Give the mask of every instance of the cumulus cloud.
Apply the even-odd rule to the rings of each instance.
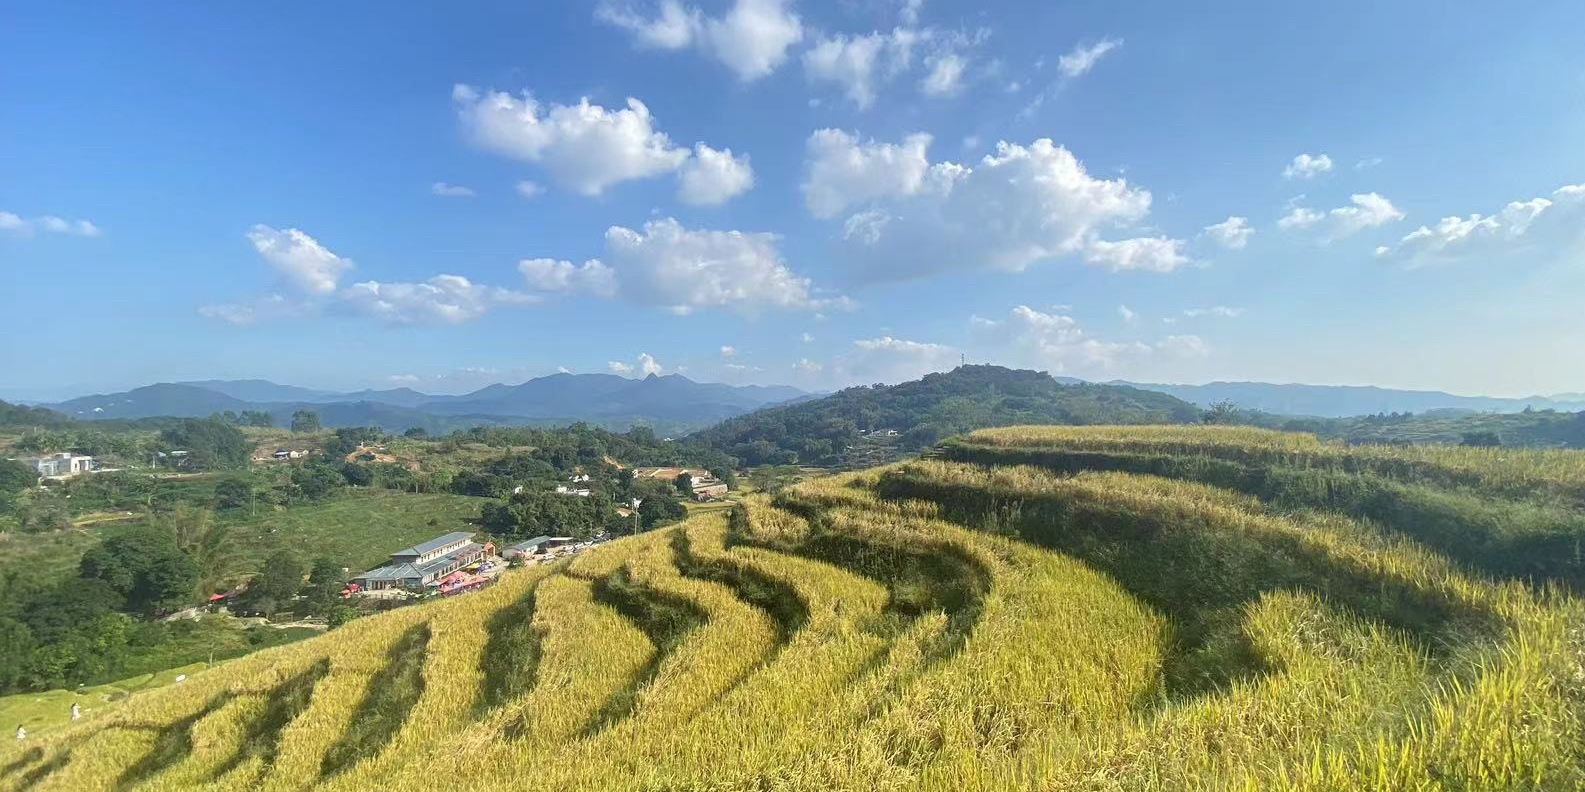
[[[1149,214],[1151,194],[1120,179],[1093,178],[1070,151],[1043,138],[1026,146],[1004,142],[972,168],[952,162],[930,163],[926,155],[931,138],[923,134],[910,135],[899,144],[864,141],[839,129],[815,131],[808,142],[803,190],[812,215],[826,219],[857,208],[845,221],[842,242],[856,266],[872,279],[915,277],[946,269],[982,266],[1017,271],[1037,262],[1084,251],[1091,263],[1112,268],[1169,271],[1187,262],[1181,251],[1182,241],[1163,238],[1099,242],[1097,237],[1107,226],[1126,226]]]
[[[629,98],[624,109],[609,109],[583,99],[576,105],[542,104],[526,93],[516,97],[502,92],[482,92],[463,84],[454,88],[453,97],[466,133],[476,145],[497,154],[540,164],[558,181],[582,195],[597,195],[612,184],[674,172],[689,156],[688,150],[674,146],[664,133],[656,130],[649,109],[636,98]]]
[[[657,129],[649,108],[636,98],[628,98],[624,109],[609,109],[583,98],[577,105],[541,104],[526,92],[516,96],[497,91],[483,92],[461,83],[453,88],[453,97],[465,135],[477,146],[496,154],[540,165],[559,183],[581,194],[595,196],[614,184],[677,172],[680,180],[679,197],[692,204],[717,204],[752,187],[752,173],[747,156],[734,157],[730,150],[718,150],[699,142],[692,150],[674,145],[665,133]],[[539,194],[541,185],[524,180],[517,185],[518,192],[527,198]]]
[[[354,266],[352,261],[334,254],[306,233],[296,228],[279,230],[259,223],[245,235],[268,265],[295,287],[311,295],[328,295],[336,290],[341,275]]]
[[[1238,216],[1230,216],[1223,222],[1207,226],[1202,231],[1202,235],[1208,237],[1223,248],[1232,249],[1242,249],[1246,247],[1250,238],[1255,232],[1248,222],[1247,218]]]
[[[1058,70],[1063,77],[1070,79],[1085,75],[1108,53],[1123,45],[1122,39],[1105,39],[1088,45],[1080,44],[1068,53],[1059,57]]]
[[[720,356],[723,358],[729,358],[734,357],[737,353],[736,348],[730,345],[722,345],[720,348]]]
[[[747,191],[753,186],[754,179],[748,156],[735,157],[729,148],[718,151],[702,143],[696,143],[692,157],[684,162],[679,172],[679,200],[692,205],[718,205],[737,195]]]
[[[862,110],[873,104],[879,85],[894,78],[911,65],[915,48],[921,38],[920,31],[906,27],[900,27],[885,33],[877,31],[864,35],[837,34],[823,37],[801,56],[806,76],[810,81],[833,83],[843,88],[845,96]]]
[[[1399,240],[1395,245],[1378,247],[1377,256],[1418,264],[1457,260],[1476,255],[1488,255],[1532,246],[1570,237],[1578,239],[1585,228],[1585,184],[1562,186],[1548,196],[1511,202],[1492,215],[1447,216],[1432,226],[1422,226]]]
[[[434,182],[431,186],[431,192],[435,195],[443,197],[474,197],[476,193],[470,188],[460,185],[455,185],[444,182]]]
[[[1156,345],[1156,349],[1175,356],[1192,358],[1199,357],[1207,357],[1210,353],[1210,346],[1198,335],[1169,335]]]
[[[1124,322],[1133,322],[1137,317],[1137,313],[1124,304],[1120,304],[1117,309],[1117,313]]]
[[[1404,215],[1386,198],[1376,192],[1351,195],[1350,205],[1323,212],[1295,205],[1289,213],[1278,220],[1278,227],[1287,230],[1300,230],[1311,229],[1319,231],[1324,242],[1346,237],[1365,229],[1380,226],[1403,219]]]
[[[1191,260],[1181,252],[1184,241],[1162,237],[1142,237],[1115,241],[1107,241],[1096,238],[1088,241],[1084,251],[1084,262],[1114,272],[1131,271],[1142,271],[1164,273],[1174,271]]]
[[[1243,313],[1243,309],[1219,305],[1206,308],[1194,308],[1182,310],[1182,316],[1186,318],[1195,318],[1208,316],[1215,317],[1231,318],[1239,316]]]
[[[822,364],[807,358],[802,358],[793,364],[793,369],[799,373],[808,374],[812,374],[819,373],[823,368]]]
[[[663,0],[651,13],[607,1],[596,8],[596,18],[628,31],[640,46],[670,50],[694,47],[725,65],[744,81],[750,81],[769,75],[786,59],[788,50],[803,39],[804,32],[800,18],[790,10],[790,0],[736,0],[724,15],[713,17],[694,7],[686,6],[676,0]]]
[[[7,211],[0,211],[0,233],[23,238],[42,233],[90,238],[99,236],[103,233],[100,228],[90,221],[82,219],[73,220],[51,215],[28,219]]]
[[[337,295],[339,303],[351,312],[398,324],[455,324],[479,318],[494,306],[527,304],[539,300],[535,295],[473,283],[464,276],[441,274],[417,283],[368,281],[352,284]]]
[[[607,298],[615,295],[617,291],[617,280],[614,271],[597,259],[592,259],[579,266],[573,264],[569,261],[545,258],[519,260],[517,268],[529,289],[545,292],[584,293]]]
[[[658,375],[663,372],[663,368],[649,353],[639,353],[635,363],[629,363],[621,361],[608,361],[607,366],[611,372],[624,376],[628,376],[636,373],[642,376],[647,376],[653,374]]]
[[[818,310],[849,307],[852,303],[843,297],[816,297],[809,280],[794,274],[780,257],[776,234],[688,229],[671,217],[646,223],[641,231],[613,225],[605,234],[605,259],[620,273],[624,294],[635,301],[662,306],[681,315],[700,309],[723,308],[749,314],[761,308]]]
[[[835,358],[831,364],[832,376],[839,381],[894,382],[916,379],[927,373],[949,369],[958,364],[959,350],[949,345],[896,338],[888,335],[883,337],[854,340],[851,349]]]
[[[1294,157],[1281,173],[1285,179],[1309,179],[1333,169],[1333,162],[1329,156],[1324,154],[1313,156],[1307,153],[1302,153]]]
[[[927,133],[918,133],[907,136],[901,144],[861,141],[854,135],[841,130],[826,128],[813,132],[806,144],[805,178],[802,187],[808,209],[816,218],[834,217],[850,206],[879,198],[912,196],[924,187],[926,174],[932,169],[926,154],[933,138]]]

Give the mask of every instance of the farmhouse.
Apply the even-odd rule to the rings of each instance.
[[[541,535],[519,542],[508,547],[503,551],[502,556],[509,559],[519,556],[527,557],[541,553],[548,549],[553,537]]]
[[[472,542],[472,533],[459,531],[446,534],[424,543],[404,549],[392,554],[387,565],[358,575],[351,580],[363,590],[370,591],[398,588],[421,589],[467,565],[480,560],[486,555],[487,546]]]
[[[728,487],[726,483],[707,475],[694,477],[690,483],[695,500],[703,501],[725,496],[728,491]]]
[[[64,452],[42,456],[17,460],[36,470],[39,476],[46,478],[67,478],[92,472],[98,467],[93,457]]]

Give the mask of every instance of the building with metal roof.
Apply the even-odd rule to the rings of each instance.
[[[472,534],[467,532],[452,532],[420,544],[392,553],[389,564],[354,577],[352,581],[364,590],[379,590],[396,588],[421,589],[457,570],[482,559],[486,553],[486,547],[472,541]]]

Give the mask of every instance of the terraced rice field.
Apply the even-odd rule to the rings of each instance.
[[[323,638],[255,654],[44,739],[0,752],[0,790],[429,790],[447,785],[484,790],[1005,790],[1573,790],[1585,787],[1585,606],[1581,602],[1585,456],[1333,447],[1304,436],[1217,429],[1023,428],[980,432],[947,445],[940,458],[806,482],[777,495],[594,549],[561,566],[513,573],[489,591],[352,623]]]

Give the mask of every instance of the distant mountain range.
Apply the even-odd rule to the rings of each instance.
[[[1400,412],[1422,413],[1438,410],[1460,410],[1478,412],[1520,412],[1527,408],[1572,411],[1585,410],[1585,394],[1562,394],[1521,398],[1510,398],[1456,395],[1437,391],[1398,390],[1369,386],[1340,386],[1243,382],[1213,382],[1201,385],[1182,385],[1118,381],[1109,383],[1166,393],[1203,407],[1222,400],[1230,400],[1242,408],[1259,410],[1276,414],[1333,418]]]
[[[462,395],[429,395],[408,388],[338,392],[278,384],[264,380],[213,380],[155,384],[117,393],[85,396],[45,406],[73,418],[86,420],[133,419],[164,416],[205,417],[221,411],[268,410],[277,425],[286,425],[297,409],[317,411],[324,426],[378,425],[389,431],[402,431],[415,426],[438,432],[478,425],[566,424],[577,420],[620,430],[639,423],[663,432],[681,432],[715,423],[762,407],[809,397],[808,393],[788,386],[738,386],[696,382],[680,375],[651,375],[639,381],[608,374],[555,374],[514,385],[496,384]]]

